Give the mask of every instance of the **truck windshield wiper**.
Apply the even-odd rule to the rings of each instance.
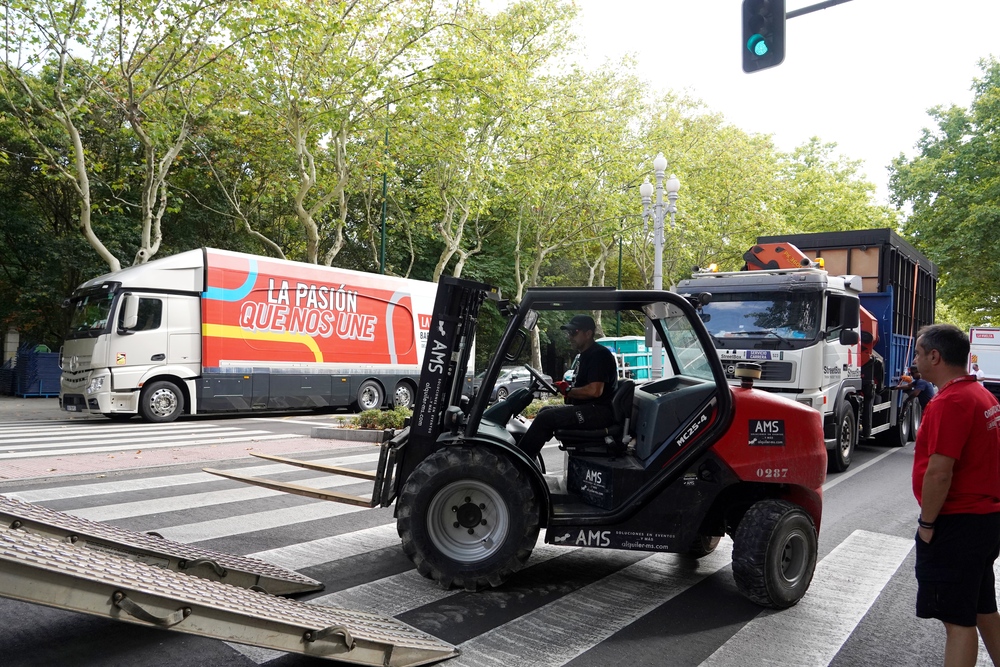
[[[783,342],[790,342],[790,339],[780,335],[773,330],[760,330],[756,331],[742,331],[738,333],[748,336],[753,336],[768,335],[773,336],[777,338]]]

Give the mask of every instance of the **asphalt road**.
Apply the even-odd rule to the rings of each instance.
[[[901,449],[860,447],[850,471],[827,479],[817,572],[809,593],[797,607],[778,613],[762,611],[739,595],[731,576],[729,539],[695,567],[674,555],[538,546],[528,566],[499,590],[477,593],[442,590],[418,575],[400,548],[391,510],[368,510],[267,491],[208,476],[196,465],[131,469],[113,477],[93,475],[0,482],[0,493],[136,531],[156,531],[169,539],[282,564],[325,583],[325,590],[304,600],[383,613],[458,646],[463,654],[445,664],[477,666],[730,665],[939,665],[943,657],[943,631],[938,623],[914,619],[913,538],[917,507],[910,490],[911,445]],[[330,663],[0,599],[5,631],[0,636],[3,665],[227,665],[279,667]],[[333,485],[334,479],[315,472],[284,468],[253,459],[238,459],[228,467],[311,485]],[[376,467],[372,447],[343,447],[309,454],[308,458],[365,469]],[[252,424],[276,435],[294,431],[313,418],[287,417]],[[349,481],[335,490],[362,495],[371,485]],[[549,469],[561,466],[563,454],[550,446],[545,455]]]

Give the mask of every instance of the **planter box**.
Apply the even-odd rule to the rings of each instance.
[[[392,438],[394,433],[392,430],[356,429],[329,427],[313,427],[311,435],[314,438],[342,440],[352,442],[359,442],[379,444]]]

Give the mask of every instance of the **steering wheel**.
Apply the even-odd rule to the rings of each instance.
[[[545,379],[539,371],[528,365],[525,365],[526,370],[530,373],[532,377],[540,386],[553,395],[558,395],[560,392],[551,382]]]

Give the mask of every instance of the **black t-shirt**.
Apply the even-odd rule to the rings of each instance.
[[[573,405],[602,404],[610,404],[618,377],[616,360],[612,352],[608,349],[594,342],[590,347],[580,353],[579,367],[575,377],[574,387],[582,387],[594,382],[604,382],[604,388],[601,396],[595,399],[571,399]]]

